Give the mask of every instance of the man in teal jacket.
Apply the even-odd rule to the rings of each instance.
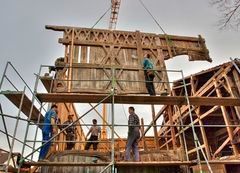
[[[154,78],[155,77],[153,67],[154,69],[153,63],[151,59],[151,58],[150,54],[147,54],[143,61],[143,65],[145,78],[146,86],[147,89],[149,94],[152,95],[156,95],[154,86],[153,82]]]

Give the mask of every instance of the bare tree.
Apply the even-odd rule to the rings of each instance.
[[[221,16],[219,20],[219,25],[220,29],[223,29],[227,27],[231,27],[235,29],[239,29],[240,25],[240,0],[210,0],[212,5],[216,6],[219,11],[220,11],[221,15]]]

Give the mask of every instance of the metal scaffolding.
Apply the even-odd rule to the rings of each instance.
[[[111,68],[111,80],[107,79],[111,84],[111,89],[110,93],[101,96],[101,100],[97,102],[97,104],[93,106],[86,112],[80,116],[72,123],[62,129],[49,140],[44,143],[40,146],[36,148],[36,142],[43,142],[37,140],[37,136],[39,129],[43,124],[41,121],[42,115],[46,102],[41,101],[38,96],[38,85],[42,75],[43,68],[50,68],[50,66],[41,65],[38,74],[36,75],[36,79],[33,92],[27,83],[18,72],[14,66],[9,62],[6,65],[1,81],[0,86],[1,95],[4,95],[9,98],[9,94],[15,94],[15,99],[17,98],[16,94],[20,94],[20,97],[18,96],[18,101],[14,103],[18,108],[18,112],[17,116],[8,115],[4,114],[1,107],[0,112],[2,120],[4,127],[4,131],[0,131],[1,132],[6,135],[8,145],[9,149],[9,154],[6,166],[6,171],[7,173],[9,166],[11,158],[14,164],[15,163],[12,156],[15,141],[20,141],[23,145],[21,153],[21,158],[19,166],[13,165],[20,173],[20,167],[24,164],[25,160],[29,160],[29,165],[38,165],[34,160],[33,155],[43,146],[57,138],[61,134],[68,128],[73,125],[80,126],[84,126],[83,124],[79,124],[80,120],[85,116],[92,111],[101,104],[106,102],[111,103],[111,124],[105,125],[110,127],[111,127],[111,160],[109,163],[105,163],[101,164],[107,166],[100,172],[104,172],[111,167],[111,172],[114,173],[116,169],[115,168],[116,163],[115,158],[115,127],[121,126],[126,127],[127,125],[115,123],[115,104],[118,97],[120,97],[116,92],[116,82],[139,82],[144,83],[147,81],[136,81],[132,80],[128,81],[124,80],[117,80],[115,76],[116,76],[116,68],[114,67]],[[191,160],[189,160],[188,153],[187,142],[185,134],[186,128],[191,128],[196,151],[197,155],[197,163],[202,171],[201,165],[204,163],[208,165],[209,172],[213,172],[210,165],[207,157],[198,138],[197,134],[195,130],[196,127],[227,127],[231,126],[233,127],[237,127],[240,125],[195,125],[193,117],[192,112],[194,108],[191,104],[189,98],[187,89],[187,85],[182,71],[174,70],[166,70],[166,72],[173,72],[180,73],[182,77],[182,84],[184,91],[185,102],[180,104],[185,104],[187,107],[190,120],[190,124],[184,124],[182,116],[179,117],[179,124],[169,124],[171,125],[163,124],[159,125],[155,124],[158,117],[154,117],[157,119],[153,119],[153,123],[149,125],[143,125],[143,127],[159,127],[169,127],[178,128],[178,129],[182,135],[183,145],[184,150],[186,158],[185,162],[181,162],[187,166]],[[7,75],[8,67],[14,70],[16,75],[21,79],[24,84],[24,88],[20,91],[12,82]],[[17,129],[18,129],[19,121],[26,121],[27,123],[26,129],[23,141],[19,140],[16,135]],[[9,134],[6,124],[5,117],[15,118],[16,122],[13,135]],[[17,91],[7,91],[7,92],[3,90],[3,84],[5,80],[12,85],[12,87]],[[29,129],[31,125],[35,125],[36,127],[33,140],[29,140],[28,137]],[[27,102],[30,103],[30,108],[27,108],[24,104],[26,101],[26,90],[28,89],[32,95],[31,96],[31,100]],[[54,84],[59,80],[53,77],[50,81],[50,94],[53,90]],[[21,112],[27,113],[27,120],[20,117]],[[25,147],[29,147],[33,150],[29,153],[25,154]],[[160,100],[164,98],[164,97],[171,98],[171,96],[155,96]],[[85,165],[94,166],[94,165],[87,163],[79,163],[79,166],[83,166]],[[182,114],[179,105],[175,105],[177,110]],[[68,79],[64,82],[69,82],[73,81],[72,79]],[[40,105],[38,109],[35,105],[37,103]],[[44,163],[39,163],[39,166],[44,166]],[[67,141],[54,141],[57,142],[63,143]],[[201,160],[200,153],[203,157],[204,161]],[[95,80],[83,80],[86,81],[92,82]],[[81,68],[79,67],[66,67],[69,68]],[[32,146],[27,144],[31,141]],[[161,84],[167,81],[160,81]],[[80,143],[85,141],[77,141]],[[52,165],[56,165],[56,163],[52,163]],[[84,125],[89,126],[89,123]],[[13,140],[10,143],[10,138]],[[51,165],[51,162],[46,165]],[[141,68],[136,70],[142,70]],[[70,92],[66,94],[72,94]],[[141,97],[139,95],[139,100]],[[105,124],[99,124],[99,125],[103,125]],[[167,103],[168,101],[164,101]]]

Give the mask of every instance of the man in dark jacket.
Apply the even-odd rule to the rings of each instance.
[[[130,116],[129,114],[128,127],[128,135],[126,149],[126,154],[125,158],[127,162],[128,161],[130,160],[130,153],[132,149],[134,155],[134,159],[135,161],[139,161],[139,154],[138,145],[138,141],[140,137],[140,126],[139,117],[135,114],[135,110],[134,107],[129,107],[129,111],[128,109]]]
[[[65,130],[67,144],[66,142],[66,148],[67,150],[71,150],[73,149],[75,145],[76,135],[76,129],[75,125],[72,124],[72,125]],[[68,115],[68,120],[63,123],[63,128],[64,128],[71,124],[72,122],[73,124],[73,115],[71,114]]]

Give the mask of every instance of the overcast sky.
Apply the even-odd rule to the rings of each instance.
[[[91,27],[110,5],[110,0],[41,0],[37,1],[29,0],[1,0],[0,3],[0,57],[1,61],[0,66],[0,74],[2,74],[5,65],[7,61],[11,61],[20,72],[31,87],[33,87],[35,78],[34,73],[37,73],[40,65],[45,64],[53,65],[55,59],[64,55],[64,47],[57,43],[57,39],[61,37],[61,33],[45,30],[45,25],[64,25],[84,27]],[[219,15],[218,11],[210,5],[208,0],[142,0],[168,34],[187,36],[198,36],[199,34],[206,39],[206,44],[210,52],[213,62],[189,62],[186,57],[178,57],[166,62],[168,69],[182,69],[186,75],[200,71],[228,61],[230,57],[237,58],[240,54],[240,33],[236,31],[226,30],[220,31],[217,26]],[[120,30],[125,30],[157,33],[162,34],[160,30],[140,4],[138,0],[122,0],[117,27]],[[109,16],[109,12],[95,28],[108,28]],[[146,119],[146,125],[152,119],[146,118],[150,116],[150,107],[144,112],[137,110],[140,115]],[[84,107],[82,109],[78,107],[79,113],[83,112],[88,108]],[[123,117],[125,124],[127,121],[126,117]]]

